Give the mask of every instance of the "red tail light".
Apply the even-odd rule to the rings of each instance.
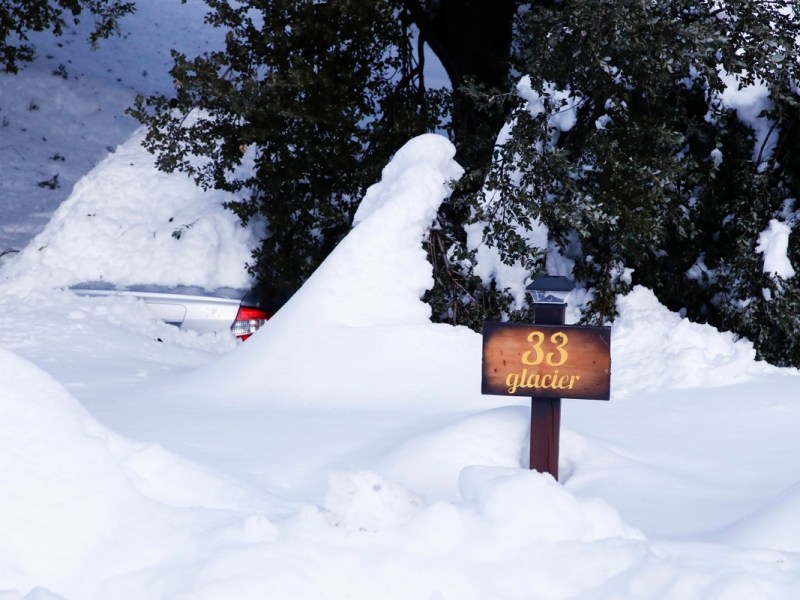
[[[240,306],[235,320],[231,327],[231,329],[235,336],[242,340],[245,340],[266,323],[270,316],[269,314],[259,308]]]

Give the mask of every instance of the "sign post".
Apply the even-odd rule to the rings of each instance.
[[[532,396],[531,405],[530,452],[529,469],[551,474],[558,482],[558,465],[560,446],[561,397],[547,398]],[[543,305],[536,305],[534,316],[534,323],[542,325],[564,325],[566,304],[561,304],[557,306],[547,306],[547,310],[542,311]]]
[[[564,326],[565,302],[551,300],[535,303],[535,324],[488,322],[484,323],[482,393],[499,395],[531,397],[530,468],[551,475],[558,481],[558,469],[561,398],[576,398],[608,400],[610,396],[610,329],[605,327]]]

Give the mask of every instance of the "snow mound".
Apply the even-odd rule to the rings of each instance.
[[[726,528],[711,537],[714,541],[736,546],[755,548],[767,548],[771,550],[800,553],[800,539],[797,534],[800,523],[800,482],[798,482],[750,515]]]
[[[196,285],[210,289],[221,287],[245,287],[252,283],[245,267],[257,242],[255,233],[240,226],[237,217],[221,205],[231,197],[223,192],[201,190],[182,173],[163,173],[156,169],[153,157],[141,146],[146,130],[142,127],[78,182],[69,196],[56,211],[47,226],[15,257],[3,268],[2,275],[24,287],[62,287],[85,282],[102,280],[118,284]]]
[[[692,322],[665,308],[649,289],[637,285],[629,294],[618,299],[619,316],[614,323],[612,333],[612,395],[627,395],[636,391],[698,387],[713,387],[747,381],[760,374],[779,371],[777,368],[756,360],[756,353],[751,342],[728,332],[721,332],[710,326]]]
[[[413,139],[402,147],[383,170],[381,181],[368,189],[354,217],[354,227],[297,294],[293,302],[293,312],[307,322],[364,327],[429,322],[430,307],[421,301],[421,295],[433,285],[432,271],[422,246],[422,240],[436,216],[439,206],[450,193],[450,181],[463,175],[463,170],[453,159],[456,149],[444,138],[431,133]],[[319,298],[325,298],[325,305],[319,306]]]
[[[218,402],[299,407],[318,406],[328,408],[363,406],[391,408],[410,403],[437,411],[437,402],[480,400],[480,336],[467,328],[430,324],[430,307],[420,299],[433,282],[432,270],[421,244],[441,204],[450,192],[449,182],[463,171],[453,159],[455,148],[445,137],[429,134],[416,137],[403,146],[384,170],[382,180],[369,189],[357,213],[354,228],[283,308],[249,341],[201,374],[182,384],[177,393],[192,398],[218,397]],[[297,368],[305,364],[306,375],[298,379]]]
[[[501,554],[512,548],[523,548],[531,544],[543,542],[588,542],[612,538],[635,540],[645,539],[641,532],[625,524],[613,508],[601,500],[576,497],[550,476],[525,469],[475,466],[462,469],[459,483],[462,497],[459,502],[447,503],[439,501],[425,504],[420,497],[370,471],[332,473],[329,482],[330,486],[325,505],[327,520],[330,525],[352,531],[389,533],[402,531],[406,544],[415,545],[414,537],[440,533],[460,537],[468,532],[479,533],[486,550]],[[434,523],[442,511],[449,512],[450,527]],[[453,548],[467,541],[453,538]]]
[[[588,542],[611,538],[643,540],[645,536],[641,532],[624,523],[617,512],[609,505],[601,500],[589,498],[578,498],[549,476],[533,471],[510,468],[470,467],[463,470],[461,477],[461,491],[468,504],[477,508],[479,514],[490,521],[492,526],[492,536],[510,545],[516,544],[523,545],[536,541],[545,542],[581,541]]]
[[[357,473],[347,472],[332,472],[329,477],[329,489],[325,502],[329,522],[336,527],[342,527],[349,531],[370,531],[375,532],[389,528],[405,525],[412,520],[421,502],[420,498],[398,485],[386,481],[373,472],[363,470]]]
[[[230,490],[222,491],[229,480],[211,476],[208,470],[188,463],[151,444],[134,444],[105,430],[58,382],[32,364],[4,349],[0,349],[0,472],[4,475],[0,492],[0,514],[8,516],[0,530],[0,580],[3,586],[23,590],[45,588],[24,598],[57,598],[50,590],[76,598],[92,596],[96,583],[117,575],[153,565],[183,548],[188,513],[178,512],[177,507],[231,508]]]
[[[412,488],[428,497],[445,498],[455,501],[461,499],[460,479],[462,470],[469,465],[514,468],[528,468],[530,410],[529,406],[506,406],[471,415],[441,427],[418,434],[403,441],[384,456],[379,463],[380,471],[399,483]],[[428,460],[435,455],[436,461]]]

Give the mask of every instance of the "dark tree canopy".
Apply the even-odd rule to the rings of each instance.
[[[131,113],[151,128],[145,145],[158,156],[158,166],[166,170],[181,169],[193,176],[200,185],[235,192],[241,198],[228,205],[247,223],[254,218],[266,218],[269,230],[252,266],[259,276],[281,286],[297,287],[348,231],[356,204],[391,156],[408,138],[426,132],[449,128],[450,92],[425,87],[422,45],[414,42],[415,19],[425,19],[429,30],[417,41],[437,39],[444,61],[462,78],[480,79],[469,71],[473,63],[464,64],[455,49],[467,46],[467,41],[444,29],[437,14],[414,2],[388,1],[384,2],[287,0],[251,1],[230,5],[226,0],[207,0],[209,22],[228,31],[225,50],[191,58],[175,53],[176,95],[139,98]],[[505,57],[509,61],[511,19],[508,13]],[[498,85],[501,78],[495,71],[484,85]],[[483,160],[488,163],[493,136],[482,136],[489,141]],[[240,169],[244,161],[253,161],[251,170]],[[439,6],[451,11],[448,1]]]
[[[50,31],[57,36],[62,34],[64,26],[70,21],[76,24],[86,15],[93,19],[94,27],[89,37],[91,44],[116,32],[119,19],[134,10],[134,2],[121,0],[0,0],[0,71],[15,73],[19,70],[20,63],[30,62],[34,56],[35,48],[29,43],[28,34],[32,32]]]
[[[421,42],[429,45],[441,62],[449,78],[454,95],[451,122],[453,135],[459,146],[459,160],[469,168],[485,166],[490,157],[495,138],[506,114],[502,111],[489,111],[467,92],[467,85],[479,86],[484,93],[506,93],[511,83],[510,70],[513,24],[518,2],[514,0],[476,1],[452,0],[429,0],[422,2],[415,0],[404,0],[403,4],[418,28]]]
[[[375,3],[352,0],[208,0],[208,22],[227,31],[226,49],[192,58],[175,53],[175,94],[138,99],[131,113],[150,128],[146,143],[162,169],[187,171],[200,185],[232,191],[238,198],[228,204],[245,222],[264,220],[268,231],[250,269],[272,284],[297,288],[349,229],[355,205],[392,155],[409,137],[428,130],[447,133],[457,146],[457,159],[468,170],[426,240],[437,284],[428,297],[436,318],[478,327],[485,318],[525,318],[528,310],[511,311],[510,295],[474,275],[475,254],[465,244],[465,223],[479,224],[504,261],[523,264],[531,271],[544,268],[543,249],[528,245],[525,231],[542,222],[552,242],[575,265],[573,275],[592,293],[585,317],[596,322],[614,318],[616,296],[634,284],[648,285],[669,308],[753,339],[761,356],[780,364],[800,364],[800,288],[796,279],[765,272],[757,241],[772,221],[795,228],[800,177],[799,69],[797,39],[800,23],[794,0],[600,0],[523,2],[512,0],[390,0]],[[758,83],[771,95],[761,120],[772,129],[763,136],[720,98],[735,78],[742,87]],[[438,56],[452,84],[449,89],[431,90],[424,79],[425,44]],[[523,75],[529,77],[529,94],[539,97],[541,110],[526,111],[514,87]],[[798,234],[791,232],[788,258],[800,267]],[[555,126],[567,111],[575,119],[571,127]],[[508,137],[495,146],[504,123]]]
[[[763,257],[757,250],[760,235],[774,219],[791,226],[797,223],[800,147],[797,122],[800,100],[795,87],[800,77],[800,56],[796,40],[800,23],[791,1],[726,0],[723,4],[692,1],[584,0],[529,12],[522,21],[519,39],[520,71],[531,75],[531,89],[543,99],[541,112],[518,111],[510,139],[495,159],[490,179],[504,193],[495,197],[506,209],[504,223],[493,222],[497,242],[507,258],[523,258],[527,251],[514,228],[535,218],[544,223],[563,254],[575,260],[574,276],[595,291],[586,316],[599,322],[614,316],[614,297],[636,283],[650,287],[669,308],[751,338],[762,356],[778,364],[800,364],[800,287],[796,281],[764,272]],[[760,138],[721,97],[736,78],[739,86],[762,85],[772,99],[761,116],[763,127],[772,129]],[[577,122],[564,132],[553,125],[563,111],[573,112]],[[796,232],[790,237],[790,255],[796,265],[800,246]],[[572,95],[574,107],[559,99],[558,90]]]

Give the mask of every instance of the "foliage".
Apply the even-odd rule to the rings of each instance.
[[[431,229],[424,245],[431,263],[434,277],[434,286],[425,295],[423,299],[431,306],[434,321],[467,326],[477,331],[481,330],[484,322],[488,320],[498,321],[507,319],[511,313],[517,320],[529,320],[534,317],[530,308],[516,309],[509,290],[501,289],[492,281],[486,284],[474,273],[475,251],[468,250],[465,246],[463,236],[459,236],[460,224],[451,220],[440,219]]]
[[[268,229],[251,269],[274,286],[296,288],[349,230],[356,205],[391,156],[409,138],[440,126],[447,100],[443,91],[426,91],[409,31],[410,21],[397,2],[254,0],[233,5],[225,0],[205,0],[211,9],[206,21],[227,30],[225,49],[191,59],[175,52],[176,96],[139,97],[130,113],[150,127],[145,146],[156,154],[159,169],[187,171],[202,187],[227,190],[239,196],[228,205],[246,224],[254,219],[265,219]]]
[[[588,321],[601,322],[613,317],[615,296],[635,283],[650,287],[667,306],[695,319],[751,337],[762,357],[779,364],[800,364],[800,298],[797,278],[784,281],[763,272],[761,256],[756,252],[759,235],[773,218],[794,224],[800,173],[800,102],[795,85],[800,80],[797,38],[800,22],[792,0],[727,0],[723,3],[692,0],[587,0],[559,3],[524,12],[517,31],[518,70],[531,76],[530,98],[541,102],[539,110],[517,110],[508,142],[498,148],[488,182],[501,191],[502,210],[479,208],[474,218],[503,233],[493,238],[506,261],[531,257],[521,237],[532,221],[544,222],[562,254],[575,260],[574,276],[594,291],[586,313]],[[761,87],[769,93],[772,102],[758,120],[764,130],[755,131],[721,98],[730,85]],[[790,255],[796,266],[800,246],[796,232],[790,237]],[[558,128],[567,110],[576,120],[571,127]]]
[[[94,44],[101,39],[107,38],[116,32],[119,19],[134,10],[134,2],[121,0],[0,0],[0,72],[15,73],[19,71],[19,63],[30,62],[34,55],[34,47],[29,43],[28,34],[32,32],[52,31],[53,35],[60,36],[69,19],[76,24],[87,13],[94,21],[94,28],[90,34],[89,41]]]
[[[558,252],[574,263],[574,276],[592,291],[585,313],[587,322],[605,322],[614,317],[616,296],[638,283],[649,287],[673,310],[751,338],[762,356],[778,364],[800,364],[800,283],[764,272],[762,256],[756,251],[759,236],[773,219],[795,226],[800,172],[800,140],[797,37],[800,21],[792,0],[570,0],[536,3],[505,0],[494,5],[456,1],[254,0],[208,0],[208,22],[227,31],[225,50],[192,58],[174,53],[175,96],[139,97],[130,112],[149,128],[146,144],[163,170],[184,170],[202,186],[230,191],[238,198],[228,204],[245,223],[263,222],[268,230],[250,268],[274,286],[296,288],[348,231],[355,205],[397,148],[418,132],[449,129],[467,173],[443,208],[426,244],[437,283],[427,297],[437,319],[479,327],[485,318],[529,318],[528,308],[516,314],[508,291],[475,275],[476,254],[467,247],[464,225],[482,225],[485,243],[496,248],[502,260],[533,272],[544,267],[544,249],[531,242],[530,231],[544,223]],[[425,88],[423,41],[438,53],[454,87],[453,94]],[[754,116],[724,100],[733,86],[770,96],[763,114]],[[505,87],[513,73],[528,75],[520,97]],[[513,116],[488,165],[488,149],[513,108]],[[789,258],[798,266],[800,246],[796,232],[789,237]],[[516,10],[518,20],[512,36],[504,27]],[[492,16],[492,31],[481,33]],[[479,45],[489,38],[491,53]],[[515,63],[508,61],[512,40]]]

